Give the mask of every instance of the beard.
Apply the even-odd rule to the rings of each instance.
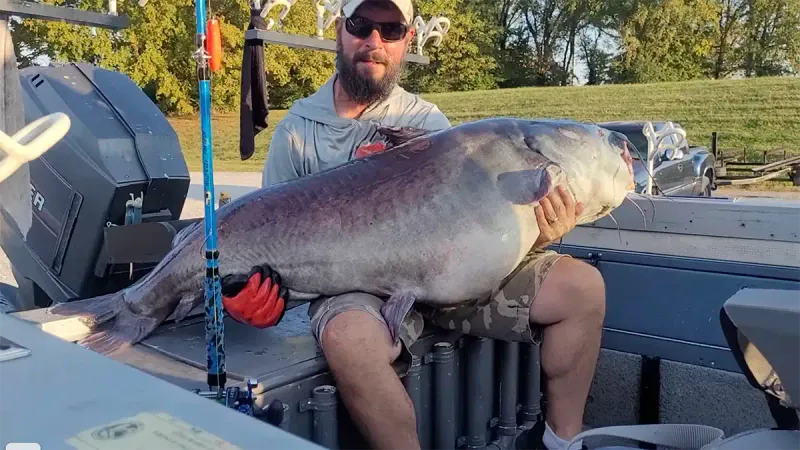
[[[395,65],[387,58],[379,54],[359,53],[355,54],[349,61],[344,55],[341,43],[337,42],[336,68],[339,75],[339,80],[343,89],[354,102],[364,105],[371,104],[385,100],[391,93],[400,77],[402,70],[402,63]],[[386,70],[382,78],[378,79],[359,73],[357,66],[359,61],[371,61],[379,64],[383,64]]]

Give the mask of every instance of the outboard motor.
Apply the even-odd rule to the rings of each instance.
[[[42,157],[29,163],[32,217],[15,217],[30,210],[0,204],[0,244],[14,267],[16,275],[32,282],[35,306],[99,295],[124,288],[145,274],[169,251],[172,236],[185,224],[179,220],[190,184],[189,174],[176,133],[162,113],[144,92],[127,75],[86,64],[69,64],[60,66],[25,68],[20,74],[27,123],[54,112],[64,112],[72,122],[68,134]]]

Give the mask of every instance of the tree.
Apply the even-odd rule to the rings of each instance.
[[[402,82],[406,89],[415,92],[439,92],[484,89],[492,89],[496,87],[495,71],[497,67],[494,51],[497,30],[478,7],[471,0],[416,0],[415,5],[415,15],[421,16],[426,21],[435,16],[446,16],[451,22],[451,26],[440,47],[432,46],[429,42],[423,49],[424,54],[430,57],[431,61],[430,65],[408,65]]]
[[[582,30],[579,40],[581,55],[587,67],[587,85],[597,85],[608,81],[608,74],[612,56],[610,52],[604,49],[601,45],[601,39],[603,34],[595,29],[587,29]]]
[[[164,112],[189,113],[197,109],[196,70],[192,54],[196,50],[194,4],[193,0],[172,0],[168,2],[149,2],[142,8],[132,1],[119,2],[119,13],[129,16],[131,24],[128,28],[118,31],[74,25],[60,22],[26,19],[14,27],[14,40],[29,53],[24,59],[30,65],[41,55],[58,62],[86,62],[124,73],[147,92]],[[209,13],[220,16],[224,57],[222,70],[214,75],[212,82],[212,98],[214,107],[224,109],[230,106],[232,99],[238,98],[238,68],[241,63],[243,29],[249,14],[244,0],[222,0],[214,3]],[[51,3],[88,10],[104,11],[106,0],[59,0]]]
[[[748,0],[749,13],[746,19],[743,43],[739,50],[741,59],[741,68],[747,76],[773,76],[800,72],[800,0]]]
[[[716,57],[713,70],[713,77],[716,79],[724,78],[732,72],[738,67],[738,61],[736,61],[735,52],[741,44],[744,36],[743,34],[745,19],[749,11],[749,0],[718,0],[717,11],[718,16],[716,41],[714,45],[715,49]]]
[[[621,12],[623,16],[619,32],[622,50],[612,64],[612,75],[616,82],[638,82],[680,81],[705,77],[709,70],[709,62],[713,53],[714,38],[716,33],[714,0],[640,0]]]

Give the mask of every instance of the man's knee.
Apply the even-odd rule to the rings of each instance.
[[[531,318],[533,322],[546,323],[552,323],[572,317],[580,316],[602,321],[605,315],[606,302],[605,289],[605,284],[601,274],[595,267],[581,261],[571,258],[561,258],[550,270],[543,282],[540,291],[537,295],[531,309]]]
[[[400,346],[393,346],[386,325],[377,319],[371,313],[361,310],[354,309],[340,312],[328,320],[319,338],[320,344],[327,359],[334,364],[340,362],[349,365],[358,360],[363,361],[368,360],[377,363],[392,363],[400,354]]]
[[[581,261],[570,258],[564,258],[562,261],[565,265],[563,272],[562,288],[566,294],[576,299],[578,304],[576,309],[582,310],[591,315],[598,315],[603,316],[605,312],[605,284],[602,276],[598,269],[591,265]]]

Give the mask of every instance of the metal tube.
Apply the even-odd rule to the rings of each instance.
[[[525,373],[526,387],[524,394],[524,401],[521,409],[522,419],[530,425],[537,422],[541,419],[541,374],[540,343],[534,343],[526,345],[526,356],[527,356]]]
[[[435,420],[434,448],[441,449],[451,449],[456,447],[455,408],[455,397],[456,391],[454,381],[455,374],[454,353],[453,345],[447,342],[435,343],[433,352],[434,372]]]
[[[83,26],[98,27],[118,30],[128,28],[130,24],[130,18],[125,15],[121,16],[97,12],[93,12],[71,7],[59,6],[34,1],[6,0],[0,0],[0,14],[7,16],[17,16],[21,18],[32,18],[36,19],[58,21]]]
[[[336,411],[337,406],[336,391],[335,386],[323,385],[313,389],[312,395],[314,404],[313,407],[313,428],[314,442],[325,448],[332,449],[338,448],[338,427]]]
[[[491,410],[491,405],[487,404],[491,394],[492,363],[489,359],[492,341],[487,338],[469,338],[467,349],[467,373],[466,377],[467,397],[467,414],[466,447],[477,449],[486,448],[486,427],[487,421],[486,412]]]
[[[486,412],[492,410],[487,404],[487,400],[491,394],[490,389],[492,365],[489,359],[491,340],[487,338],[467,337],[466,356],[466,430],[465,447],[469,449],[484,449],[486,445]]]
[[[502,349],[501,374],[500,387],[500,413],[498,423],[498,435],[503,436],[516,436],[516,412],[518,384],[517,380],[519,372],[519,342],[500,342]]]
[[[291,409],[289,404],[282,404],[283,417],[278,426],[281,429],[285,431],[290,431],[291,421]]]
[[[419,434],[420,430],[421,411],[421,358],[416,355],[412,355],[410,366],[408,372],[404,378],[403,383],[411,401],[415,412],[417,433]]]
[[[271,402],[269,406],[262,411],[259,416],[263,417],[263,420],[272,425],[289,432],[291,419],[291,410],[289,404],[288,404],[276,399]]]

